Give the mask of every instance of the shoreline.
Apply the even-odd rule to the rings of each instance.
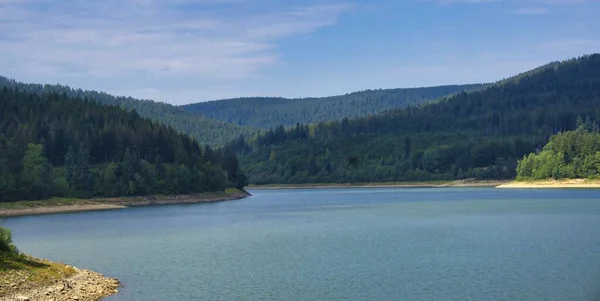
[[[55,199],[36,201],[22,201],[11,203],[0,203],[0,218],[9,217],[68,213],[92,211],[115,210],[143,206],[189,204],[208,203],[243,199],[252,195],[245,190],[234,189],[226,192],[216,192],[170,196],[158,195],[127,197],[80,199]],[[557,180],[524,181],[504,180],[470,180],[442,181],[400,182],[337,183],[278,184],[258,185],[248,185],[246,189],[276,190],[293,189],[325,189],[348,188],[488,188],[511,189],[600,189],[600,180],[575,179]]]
[[[498,186],[495,188],[506,189],[600,189],[600,180],[576,179],[567,179],[563,180],[547,180],[525,181],[512,181]]]
[[[289,189],[316,189],[339,188],[454,188],[486,188],[495,187],[509,183],[511,180],[483,180],[479,181],[475,180],[457,180],[455,181],[434,181],[412,182],[384,182],[362,183],[321,183],[299,184],[279,184],[257,185],[250,185],[245,188],[248,189],[266,189],[270,190]]]
[[[80,199],[55,199],[39,201],[20,201],[20,202],[0,204],[0,218],[7,217],[54,214],[93,211],[125,209],[134,207],[158,205],[192,204],[205,203],[209,203],[242,199],[251,195],[244,190],[235,189],[235,191],[206,193],[182,195],[174,195],[170,196],[156,195],[132,197],[104,198]]]
[[[26,255],[19,255],[21,259],[13,259],[12,263],[18,266],[12,269],[0,271],[2,278],[0,282],[0,300],[53,300],[57,301],[76,300],[99,300],[118,293],[118,288],[123,285],[116,279],[108,277],[96,272],[84,269],[80,269],[61,263],[34,258]]]

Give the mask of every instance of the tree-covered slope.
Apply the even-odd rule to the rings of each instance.
[[[459,92],[480,89],[484,85],[475,84],[471,85],[427,87],[423,88],[372,90],[363,91],[339,96],[315,98],[291,99],[262,97],[229,99],[198,103],[182,106],[186,110],[205,117],[239,125],[269,129],[280,125],[291,126],[297,123],[308,124],[331,120],[340,120],[346,117],[351,118],[372,115],[391,109],[403,107],[437,99],[443,96]]]
[[[141,116],[170,126],[179,132],[192,136],[200,143],[215,146],[220,146],[233,139],[241,135],[252,136],[257,130],[249,128],[210,119],[187,112],[179,107],[164,103],[147,100],[142,100],[129,97],[114,96],[101,92],[76,89],[61,85],[52,85],[30,84],[23,83],[0,76],[0,87],[4,86],[8,87],[17,88],[22,91],[41,94],[46,93],[50,93],[65,94],[70,97],[92,100],[105,105],[118,106],[127,110],[134,110]]]
[[[518,159],[542,147],[554,133],[575,129],[578,116],[600,120],[600,54],[594,54],[571,60],[551,64],[476,92],[461,93],[432,104],[413,106],[359,119],[322,123],[310,126],[300,125],[287,130],[280,126],[249,142],[238,140],[230,145],[243,154],[241,161],[252,183],[357,182],[446,179],[469,178],[514,178]]]
[[[70,98],[64,94],[41,94],[24,92],[6,87],[0,89],[0,201],[26,200],[68,196],[77,197],[159,194],[173,194],[223,190],[234,185],[240,187],[245,184],[245,177],[239,172],[236,155],[213,151],[209,148],[202,148],[195,140],[164,125],[140,117],[137,113],[112,106],[104,106],[91,101]]]
[[[540,153],[531,153],[518,163],[517,174],[517,180],[527,180],[562,179],[566,178],[575,179],[596,179],[600,178],[600,135],[598,124],[588,119],[584,122],[579,119],[577,130],[564,132],[559,133],[551,137],[549,142],[544,147]]]

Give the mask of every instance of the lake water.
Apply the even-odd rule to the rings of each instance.
[[[91,269],[121,280],[125,284],[119,294],[107,300],[468,300],[600,300],[600,190],[515,190],[450,188],[446,189],[335,189],[252,191],[253,196],[243,200],[210,204],[145,207],[123,210],[1,219],[0,224],[11,228],[18,247],[26,253]]]

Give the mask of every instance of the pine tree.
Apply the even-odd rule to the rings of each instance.
[[[313,175],[317,174],[319,170],[318,169],[314,156],[311,156],[311,157],[308,164],[307,170],[309,174],[309,175]]]
[[[77,173],[76,178],[76,187],[78,191],[78,196],[83,197],[89,197],[93,194],[94,182],[94,178],[92,174],[90,169],[91,159],[90,152],[86,145],[82,143],[79,145],[76,158],[76,162],[77,164],[76,169]]]
[[[50,179],[50,169],[47,160],[43,154],[43,145],[29,143],[27,147],[23,160],[23,169],[21,173],[21,188],[25,196],[32,199],[39,199],[51,194]]]
[[[77,154],[72,145],[69,147],[64,159],[65,165],[66,174],[66,178],[69,184],[73,187],[77,185]]]

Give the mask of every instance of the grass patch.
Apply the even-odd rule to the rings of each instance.
[[[12,243],[11,230],[0,227],[0,297],[39,286],[44,286],[53,283],[57,280],[66,278],[76,273],[76,270],[63,264],[37,259],[20,253]]]
[[[227,188],[225,191],[225,195],[230,196],[230,195],[245,194],[245,192],[239,189],[235,188]]]
[[[52,284],[56,281],[70,276],[76,273],[75,269],[60,263],[56,263],[44,260],[36,259],[27,255],[7,254],[0,254],[0,297],[9,294],[39,286],[44,286]]]

